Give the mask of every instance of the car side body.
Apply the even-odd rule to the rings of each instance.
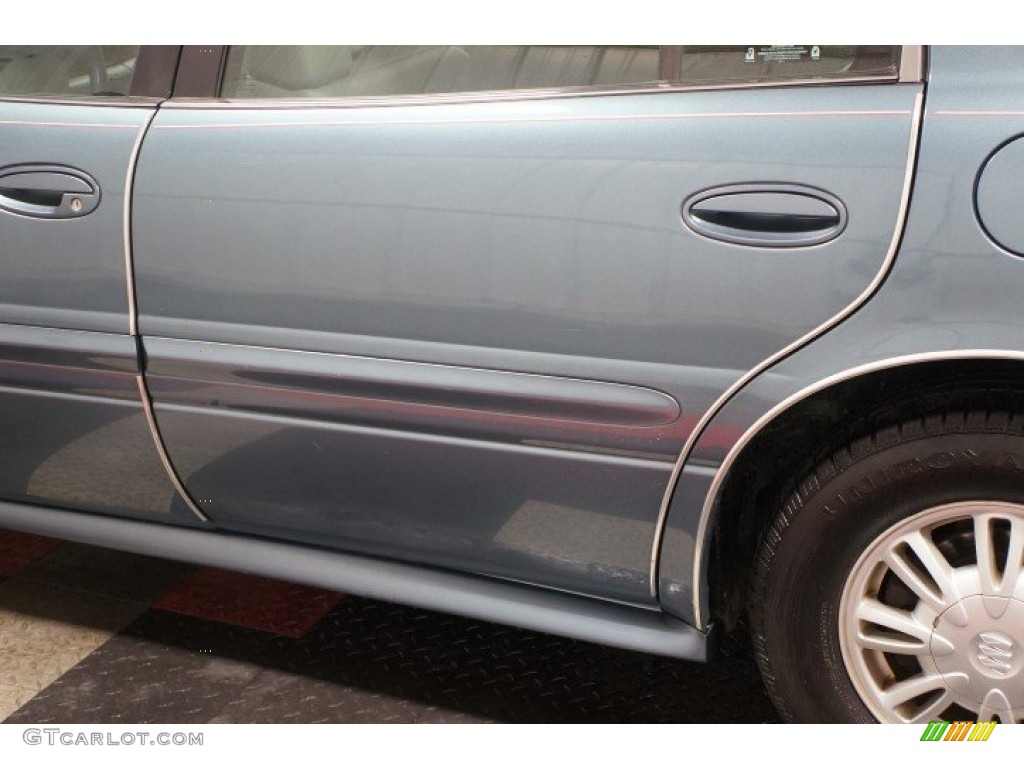
[[[80,216],[0,209],[0,526],[263,574],[679,658],[708,660],[716,631],[737,622],[749,601],[757,551],[778,504],[845,428],[895,400],[952,383],[1024,391],[1024,266],[1022,50],[903,46],[893,76],[491,94],[402,100],[218,98],[224,51],[187,46],[143,54],[177,63],[175,91],[110,101],[0,96],[0,197],[19,173],[95,186],[95,207]],[[972,453],[922,454],[923,461],[970,464]],[[1013,443],[999,461],[1024,475],[1024,458]],[[446,77],[461,59],[448,50],[431,65]],[[860,484],[845,493],[867,497],[876,489]]]

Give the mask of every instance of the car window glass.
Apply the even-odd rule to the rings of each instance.
[[[761,80],[804,79],[844,76],[897,76],[899,46],[760,45],[756,46],[683,46],[678,81],[692,83]]]
[[[229,49],[222,95],[229,98],[318,97],[362,97],[627,84],[654,82],[659,78],[659,46],[242,46]]]
[[[531,89],[546,89],[679,83],[695,84],[838,77],[896,77],[899,46],[775,46],[232,46],[228,52],[221,95],[226,98],[353,98]]]
[[[124,96],[128,94],[138,52],[140,46],[0,46],[0,95]]]

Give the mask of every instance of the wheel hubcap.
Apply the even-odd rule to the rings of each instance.
[[[1013,706],[1014,692],[1024,690],[1024,653],[1012,634],[1024,626],[1024,602],[1012,599],[988,598],[977,595],[963,599],[939,617],[932,634],[929,648],[933,662],[950,690],[960,699],[970,702],[974,711],[987,710],[1004,711]],[[968,623],[961,625],[956,623],[964,615]],[[977,627],[987,627],[979,632]]]
[[[1024,722],[1024,506],[999,502],[968,502],[935,507],[908,518],[879,536],[855,563],[840,603],[840,640],[846,668],[858,693],[878,720],[893,722],[926,722],[934,719]]]

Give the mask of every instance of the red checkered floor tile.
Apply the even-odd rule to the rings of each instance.
[[[158,600],[154,607],[160,609],[290,637],[301,637],[333,608],[343,598],[339,593],[277,581],[266,578],[211,568],[201,568]]]
[[[0,576],[12,576],[31,564],[57,546],[60,542],[50,538],[14,531],[0,530]]]
[[[607,648],[572,640],[235,573],[0,531],[0,700],[0,719],[10,723],[392,722],[776,722],[745,639],[725,642],[722,656],[712,665],[693,664]]]

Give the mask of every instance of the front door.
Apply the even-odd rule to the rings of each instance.
[[[125,195],[137,149],[160,99],[139,86],[158,87],[160,62],[173,61],[176,51],[147,49],[148,64],[139,46],[2,46],[0,54],[0,406],[0,500],[160,520],[195,521],[171,488],[143,411],[128,278],[129,258]]]

